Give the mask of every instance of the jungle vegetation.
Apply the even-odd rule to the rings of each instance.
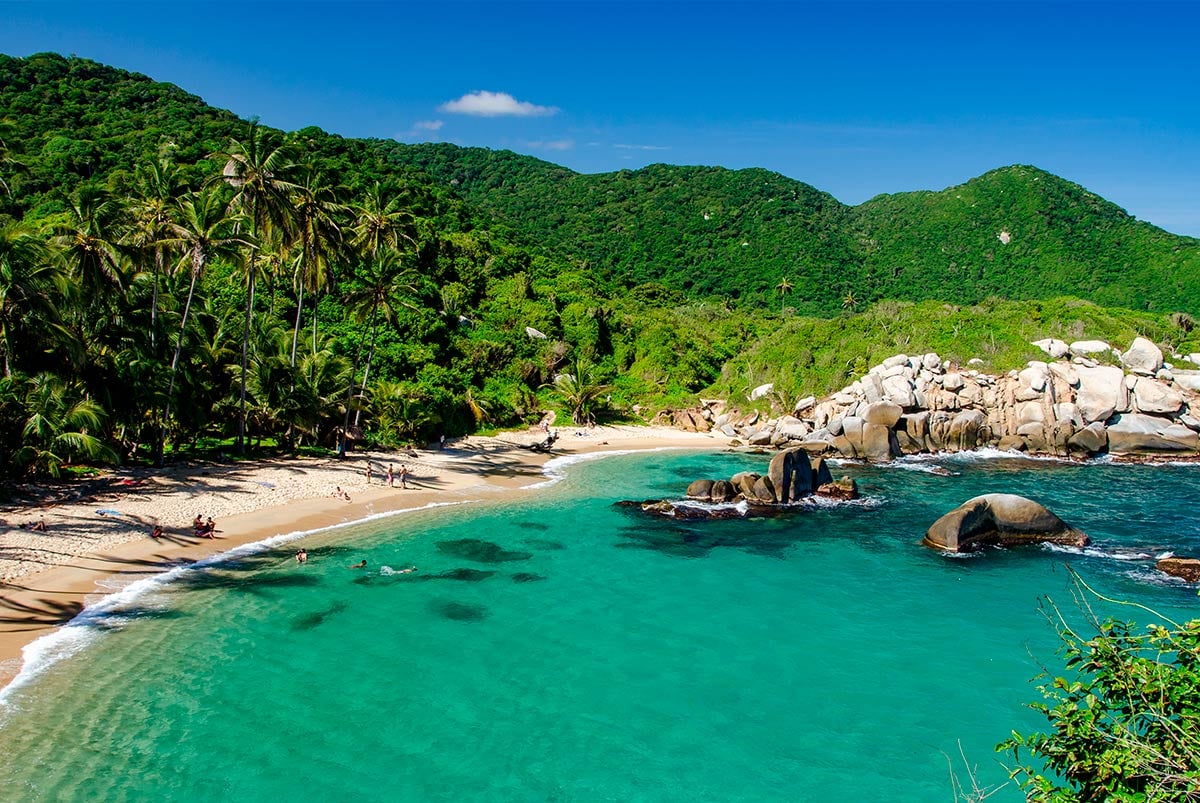
[[[24,59],[0,57],[0,470],[54,475],[71,463],[163,459],[211,443],[237,453],[260,446],[344,448],[347,442],[414,442],[536,420],[548,406],[577,421],[595,415],[631,419],[721,393],[744,405],[746,389],[773,380],[780,409],[802,394],[829,392],[891,352],[931,350],[1003,371],[1038,355],[1028,341],[1042,337],[1107,337],[1120,344],[1142,333],[1174,351],[1200,350],[1190,317],[1200,305],[1200,242],[1157,230],[1069,182],[1029,167],[1006,167],[941,193],[895,194],[852,208],[811,187],[768,171],[666,166],[589,176],[511,152],[342,138],[312,127],[287,133],[234,117],[171,85],[78,58],[41,54]]]

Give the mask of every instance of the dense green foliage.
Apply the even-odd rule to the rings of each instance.
[[[811,187],[766,171],[664,166],[589,177],[512,152],[346,139],[311,128],[285,134],[239,120],[172,86],[81,59],[45,54],[0,60],[0,447],[8,470],[55,472],[70,461],[146,457],[214,440],[333,445],[343,433],[381,441],[414,440],[533,420],[550,404],[579,419],[692,403],[699,392],[739,395],[760,381],[776,381],[781,394],[830,390],[867,363],[897,351],[937,350],[950,357],[978,356],[1003,369],[1035,355],[1026,341],[1048,335],[1110,337],[1122,343],[1138,332],[1176,349],[1189,337],[1166,313],[1197,310],[1196,242],[1140,224],[1076,186],[1026,167],[997,171],[954,190],[879,198],[853,210]],[[1128,313],[1074,300],[1010,302],[986,300],[993,292],[1024,299],[1071,290],[1154,313]],[[1013,233],[1007,247],[996,240],[998,226]]]
[[[1141,629],[1131,623],[1110,619],[1100,622],[1088,610],[1089,635],[1078,633],[1052,605],[1052,619],[1058,629],[1067,673],[1039,686],[1045,701],[1031,705],[1048,719],[1051,731],[1025,735],[1016,732],[997,749],[1012,753],[1019,763],[1034,758],[1044,761],[1044,770],[1021,763],[1012,771],[1030,800],[1066,803],[1200,801],[1200,619],[1181,624],[1166,621]]]

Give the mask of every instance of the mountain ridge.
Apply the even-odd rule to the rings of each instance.
[[[766,169],[654,164],[634,170],[587,174],[513,151],[438,143],[406,144],[392,140],[346,138],[309,126],[290,134],[354,189],[383,178],[436,185],[532,247],[587,268],[620,287],[656,283],[698,298],[718,298],[749,307],[774,307],[784,286],[798,288],[788,304],[799,314],[827,315],[885,298],[915,301],[932,298],[971,305],[992,296],[1027,300],[1069,294],[1130,309],[1200,311],[1200,240],[1173,234],[1140,220],[1080,185],[1030,165],[1002,166],[946,189],[881,194],[853,207],[809,184]],[[242,123],[237,117],[176,86],[83,59],[41,53],[24,59],[0,55],[0,106],[8,110],[32,169],[23,192],[29,206],[0,208],[18,216],[49,202],[54,190],[89,181],[119,182],[139,157],[169,147],[180,164],[198,176],[210,170],[207,155],[221,149]]]

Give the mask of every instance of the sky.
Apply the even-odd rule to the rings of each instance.
[[[1031,2],[919,2],[848,0],[841,2],[626,2],[594,0],[479,2],[202,2],[5,2],[0,3],[0,52],[18,57],[46,51],[81,56],[179,85],[215,106],[287,131],[313,125],[340,135],[511,149],[588,173],[637,168],[655,162],[768,168],[856,204],[882,193],[944,189],[1006,164],[1032,164],[1083,185],[1140,218],[1176,233],[1200,236],[1200,59],[1195,58],[1200,2]]]

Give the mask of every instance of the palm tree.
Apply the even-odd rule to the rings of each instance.
[[[780,283],[776,286],[776,290],[781,293],[781,318],[784,313],[787,293],[794,289],[794,287],[785,276]]]
[[[183,182],[175,165],[166,158],[136,167],[135,175],[135,198],[130,209],[132,217],[131,233],[133,244],[139,251],[152,250],[154,255],[150,335],[151,350],[154,351],[157,337],[157,325],[159,282],[165,268],[167,244],[173,234],[171,226],[174,221],[177,201],[184,191]]]
[[[343,252],[343,231],[339,221],[347,208],[337,200],[335,189],[323,182],[322,174],[310,168],[298,188],[293,199],[299,246],[297,257],[295,282],[298,296],[290,359],[292,366],[296,361],[296,350],[303,308],[305,290],[309,289],[315,294],[325,290],[332,282],[331,261]],[[313,322],[313,351],[317,351],[317,313],[314,305]]]
[[[178,221],[170,224],[172,238],[166,241],[184,251],[179,268],[187,269],[190,274],[188,290],[178,336],[170,368],[170,379],[163,421],[163,440],[165,440],[165,428],[170,418],[178,365],[185,338],[196,285],[210,258],[235,255],[239,247],[250,245],[250,240],[236,234],[240,217],[230,214],[226,205],[214,187],[206,187],[198,193],[189,194],[178,203]],[[160,461],[162,442],[159,443]]]
[[[99,430],[103,423],[104,411],[98,404],[80,394],[77,388],[67,386],[60,378],[48,373],[41,373],[27,380],[24,389],[24,422],[22,430],[23,445],[13,453],[12,459],[19,466],[55,477],[59,476],[63,465],[78,457],[107,461],[116,461],[116,454],[102,440],[89,432]]]
[[[416,248],[417,243],[413,236],[415,221],[413,215],[402,206],[400,197],[376,182],[359,205],[355,206],[354,245],[374,260],[383,246],[399,250],[402,239]]]
[[[359,392],[364,395],[367,387],[378,335],[378,324],[381,318],[386,323],[392,323],[402,308],[417,309],[415,302],[416,289],[413,283],[417,278],[416,272],[405,266],[400,253],[387,247],[365,269],[360,286],[346,295],[346,303],[352,317],[361,322],[365,320],[369,323],[368,351],[365,369]],[[353,390],[348,398],[346,423],[348,424],[349,403]],[[359,412],[355,413],[355,426],[359,421]],[[351,390],[355,382],[352,374]]]
[[[98,303],[112,293],[122,291],[126,280],[122,266],[123,253],[119,244],[125,229],[122,207],[104,192],[94,187],[83,185],[72,196],[61,196],[67,207],[66,218],[53,226],[54,242],[60,257],[75,275],[80,290],[93,304]]]
[[[61,268],[54,262],[44,240],[23,224],[10,221],[0,227],[0,358],[3,362],[3,372],[6,377],[12,376],[11,361],[10,336],[23,322],[40,313],[45,316],[45,323],[49,324],[58,318],[52,295],[64,295],[67,290],[67,279]],[[44,330],[34,341],[44,343],[46,339]]]
[[[842,309],[851,311],[855,310],[858,304],[858,300],[853,291],[848,291],[842,300]]]
[[[290,233],[294,227],[291,211],[290,196],[297,186],[288,179],[294,165],[290,151],[252,121],[244,141],[232,141],[228,152],[218,155],[226,161],[219,178],[235,189],[232,205],[244,215],[250,227],[250,253],[247,262],[247,296],[243,335],[239,405],[239,430],[237,440],[238,453],[244,453],[246,421],[246,376],[257,270],[257,247],[271,232]]]
[[[599,382],[593,366],[584,360],[577,357],[573,363],[571,372],[563,372],[556,375],[550,386],[561,395],[565,404],[572,408],[572,420],[575,425],[585,424],[591,412],[593,403],[609,390],[610,386]]]

